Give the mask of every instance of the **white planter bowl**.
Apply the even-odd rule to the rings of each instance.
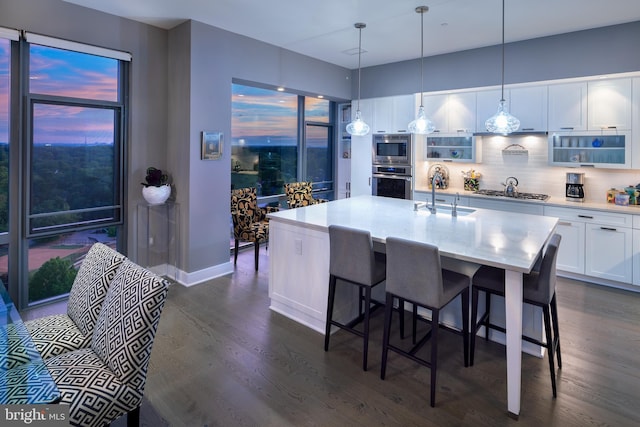
[[[151,186],[142,188],[142,194],[145,200],[151,205],[157,205],[165,203],[169,197],[171,193],[171,186],[167,184],[159,187]]]

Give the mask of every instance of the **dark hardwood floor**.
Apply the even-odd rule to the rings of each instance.
[[[145,395],[160,415],[172,426],[594,426],[640,426],[640,294],[560,278],[557,287],[563,366],[558,378],[558,398],[552,398],[548,360],[523,354],[521,415],[517,421],[508,417],[506,411],[506,363],[504,346],[478,339],[474,367],[463,368],[461,338],[444,330],[440,335],[439,360],[436,407],[429,407],[429,370],[390,352],[386,380],[379,379],[383,312],[379,311],[373,316],[368,372],[361,370],[362,340],[341,330],[333,335],[329,352],[324,352],[322,335],[269,310],[268,285],[268,255],[262,247],[259,274],[253,269],[253,251],[242,251],[234,274],[188,288],[177,285],[171,287],[154,346]]]

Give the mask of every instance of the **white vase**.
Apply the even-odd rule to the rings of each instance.
[[[144,186],[142,189],[142,193],[145,200],[151,205],[156,205],[163,204],[167,200],[171,193],[171,189],[170,185],[166,184],[158,187],[154,186]]]

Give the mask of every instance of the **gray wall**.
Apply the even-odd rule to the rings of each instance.
[[[298,92],[323,95],[335,99],[350,99],[349,70],[329,64],[283,49],[194,21],[189,21],[171,30],[169,37],[169,73],[171,85],[169,93],[169,169],[174,172],[178,199],[182,209],[183,270],[194,275],[185,278],[184,282],[195,282],[222,272],[214,267],[229,262],[229,234],[231,111],[231,84],[234,79],[276,86],[281,85]],[[225,142],[222,160],[200,161],[200,139],[202,130],[223,132]]]
[[[597,75],[601,74],[640,71],[640,50],[637,46],[640,35],[640,22],[625,24],[505,44],[505,84],[529,82]],[[424,92],[499,85],[501,81],[501,49],[499,45],[489,47],[424,58]],[[420,59],[362,68],[361,97],[368,98],[416,93],[420,93]],[[357,98],[357,69],[352,74],[352,92]]]

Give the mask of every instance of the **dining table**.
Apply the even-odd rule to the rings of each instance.
[[[18,310],[12,300],[4,284],[0,280],[0,404],[46,404],[55,403],[60,400],[60,392],[35,346]]]
[[[454,214],[451,206],[438,206],[432,211],[411,200],[372,196],[358,196],[300,208],[279,211],[268,215],[270,227],[269,258],[269,293],[271,309],[323,334],[326,316],[329,269],[329,247],[328,226],[334,224],[370,231],[374,245],[384,250],[385,238],[392,236],[437,246],[441,256],[449,260],[497,267],[505,270],[505,308],[507,371],[507,411],[512,418],[519,418],[521,402],[521,384],[523,313],[523,275],[531,272],[556,228],[559,218],[459,206]],[[349,308],[336,306],[333,311],[353,311],[353,297]]]

